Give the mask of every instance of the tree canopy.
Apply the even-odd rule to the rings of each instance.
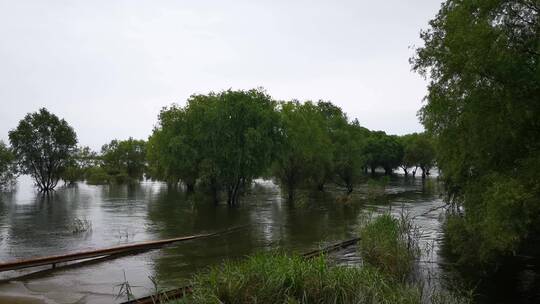
[[[430,79],[427,102],[420,111],[420,117],[429,134],[434,137],[437,149],[437,163],[443,173],[449,200],[455,208],[457,215],[448,221],[448,236],[450,248],[460,258],[460,262],[492,266],[497,257],[513,254],[521,249],[524,240],[538,234],[540,219],[540,121],[539,22],[540,4],[534,0],[447,0],[421,36],[425,43],[412,60],[413,68]]]
[[[113,140],[108,144],[103,145],[101,151],[101,156],[102,166],[107,173],[108,174],[115,177],[117,181],[130,180],[141,180],[144,176],[146,169],[146,142],[143,140],[137,140],[130,137],[128,140]]]
[[[326,129],[325,118],[317,106],[310,102],[301,103],[298,101],[280,103],[280,112],[283,130],[283,136],[282,143],[273,168],[273,174],[279,182],[287,191],[289,199],[293,199],[296,188],[301,184],[311,183],[317,185],[323,184],[331,167],[332,157],[332,145]]]
[[[264,91],[255,89],[246,91],[237,91],[229,90],[216,93],[192,95],[184,108],[176,106],[163,110],[160,115],[160,123],[150,138],[151,163],[155,175],[174,180],[179,179],[192,187],[197,179],[217,197],[219,191],[224,190],[229,204],[235,204],[244,185],[257,177],[262,176],[274,160],[281,137],[280,119],[276,109],[276,103]]]
[[[61,119],[44,108],[37,112],[28,114],[19,123],[17,127],[9,132],[9,137],[12,148],[20,169],[22,173],[31,175],[40,191],[47,192],[55,188],[60,178],[63,171],[68,164],[75,151],[77,140],[76,134],[72,127],[63,119]]]
[[[422,170],[422,177],[424,178],[430,174],[430,170],[435,164],[436,151],[432,140],[428,134],[424,133],[412,133],[400,137],[399,139],[403,148],[403,158],[400,166],[404,171],[404,173],[407,177],[409,168],[413,168],[413,175],[414,177],[419,166]]]

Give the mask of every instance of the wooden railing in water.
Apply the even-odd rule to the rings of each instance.
[[[170,290],[166,291],[156,294],[124,302],[121,304],[147,304],[164,303],[182,298],[186,295],[192,293],[192,286],[188,285],[183,287]],[[318,256],[351,246],[359,242],[361,238],[354,238],[348,240],[325,247],[321,249],[312,251],[302,254],[303,258],[309,259],[314,258]]]
[[[169,244],[185,241],[215,236],[242,229],[244,227],[237,227],[212,233],[194,235],[161,240],[144,242],[94,250],[44,257],[20,260],[10,262],[0,263],[0,272],[48,265],[52,265],[52,268],[55,268],[57,264],[73,261],[104,257],[150,250],[162,247]]]

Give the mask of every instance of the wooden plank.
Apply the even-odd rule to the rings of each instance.
[[[52,265],[54,267],[59,263],[100,257],[130,252],[144,251],[161,247],[172,243],[191,240],[218,235],[239,229],[238,227],[226,230],[212,233],[173,238],[162,240],[144,242],[133,244],[124,245],[102,249],[92,250],[52,256],[13,261],[11,262],[0,263],[0,272],[20,269],[48,265]]]
[[[183,287],[170,290],[162,292],[158,294],[148,296],[121,303],[123,304],[144,304],[165,303],[174,300],[179,299],[192,292],[192,286],[188,285]],[[353,245],[359,242],[361,238],[354,238],[342,242],[325,247],[321,249],[312,251],[302,254],[303,258],[309,259]]]

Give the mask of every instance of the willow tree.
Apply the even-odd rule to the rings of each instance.
[[[280,104],[280,112],[283,130],[283,141],[272,172],[275,177],[286,191],[289,199],[293,200],[296,189],[302,185],[315,184],[319,186],[326,177],[326,170],[331,166],[332,156],[332,145],[325,126],[325,118],[316,106],[311,102],[301,103],[297,101],[285,102]]]
[[[198,115],[201,132],[198,136],[199,144],[203,158],[204,170],[203,174],[208,178],[215,179],[227,194],[227,202],[235,205],[243,187],[250,184],[253,179],[264,174],[276,157],[277,148],[281,139],[281,130],[279,116],[276,110],[276,102],[262,90],[253,89],[246,91],[241,90],[237,91],[229,90],[206,96],[193,96],[188,107],[195,106],[191,103],[208,103],[204,115]]]
[[[333,164],[334,162],[334,171],[336,184],[343,186],[347,189],[348,194],[352,193],[355,184],[360,182],[366,165],[367,157],[366,159],[365,149],[369,135],[369,131],[365,128],[361,127],[358,121],[354,120],[353,122],[345,124],[338,129],[336,129],[333,137],[334,155]]]
[[[182,108],[174,107],[163,111],[160,117],[160,124],[150,139],[151,162],[159,174],[178,177],[193,184],[198,180],[202,189],[209,190],[217,201],[220,191],[225,191],[229,205],[236,204],[242,191],[253,179],[264,175],[276,157],[277,149],[281,139],[281,130],[279,116],[276,110],[276,103],[263,90],[229,90],[216,93],[193,95],[188,99],[186,106]]]
[[[63,119],[61,119],[44,108],[37,112],[27,114],[19,123],[17,127],[9,132],[9,137],[12,149],[22,173],[31,175],[40,191],[45,192],[53,190],[57,185],[63,171],[68,164],[75,151],[77,142],[76,134],[72,127]]]
[[[412,167],[413,178],[415,176],[418,168],[421,168],[422,172],[422,178],[426,178],[430,173],[431,168],[435,165],[436,155],[435,147],[431,138],[426,133],[413,133],[398,137],[403,149],[403,157],[400,166],[404,171],[406,177],[408,174],[408,169]]]
[[[436,137],[437,162],[445,180],[449,203],[453,205],[456,215],[448,219],[447,234],[449,247],[462,263],[489,266],[499,257],[520,252],[527,240],[539,236],[540,212],[540,75],[539,66],[540,53],[539,20],[540,6],[537,0],[447,0],[436,17],[430,21],[430,27],[420,34],[426,45],[418,49],[412,61],[414,69],[430,79],[427,101],[420,113],[421,119],[428,132]]]
[[[389,135],[382,131],[372,131],[370,134],[363,152],[366,158],[367,166],[371,169],[371,173],[374,174],[376,169],[381,166],[384,170],[386,175],[390,175],[395,168],[399,167],[403,159],[403,147],[397,136]]]
[[[159,117],[158,124],[149,138],[147,148],[150,177],[155,179],[167,181],[170,184],[176,184],[179,182],[183,182],[188,192],[194,191],[196,182],[199,175],[199,167],[201,159],[200,149],[196,145],[197,134],[194,133],[200,123],[194,115],[188,115],[186,109],[176,105],[161,110]]]

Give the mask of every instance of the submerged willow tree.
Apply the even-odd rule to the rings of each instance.
[[[461,263],[481,265],[491,269],[498,257],[511,255],[523,250],[525,245],[540,235],[540,62],[540,26],[539,22],[540,4],[535,0],[504,1],[500,0],[447,0],[437,15],[430,23],[430,28],[420,34],[426,45],[418,49],[412,61],[414,69],[430,79],[427,102],[420,112],[421,119],[428,132],[435,136],[438,153],[438,164],[447,185],[448,200],[455,208],[455,215],[449,218],[446,228],[449,247]]]
[[[367,164],[373,175],[376,169],[380,167],[384,169],[386,175],[390,175],[395,168],[399,167],[402,162],[403,156],[403,148],[397,136],[389,135],[382,131],[372,131],[367,141],[364,151]]]
[[[40,191],[45,192],[53,190],[57,185],[63,171],[68,164],[75,151],[77,142],[76,134],[72,127],[63,119],[60,119],[43,107],[37,112],[28,114],[19,123],[16,129],[10,131],[9,136],[10,142],[16,159],[22,173],[31,175]]]
[[[151,174],[160,179],[176,181],[181,180],[191,189],[199,182],[202,188],[209,190],[217,201],[220,192],[225,191],[229,205],[236,204],[241,193],[253,179],[264,175],[276,157],[281,138],[281,131],[279,115],[276,110],[276,102],[262,90],[253,89],[246,91],[240,90],[236,91],[232,90],[191,96],[184,108],[176,106],[163,110],[160,115],[160,121],[149,140],[149,151]]]
[[[418,168],[421,168],[422,172],[422,178],[426,178],[430,173],[431,168],[435,166],[436,154],[435,147],[432,140],[427,133],[413,133],[400,136],[399,140],[403,148],[403,154],[402,161],[400,165],[404,172],[405,176],[408,176],[410,167],[412,170],[412,175],[415,176]]]
[[[183,181],[189,193],[193,191],[199,174],[199,168],[201,156],[196,145],[196,135],[194,132],[196,129],[197,117],[188,115],[186,109],[175,105],[168,108],[163,108],[159,115],[158,124],[151,135],[148,140],[147,154],[149,165],[149,174],[151,178],[166,181],[170,184],[176,184]]]
[[[253,179],[263,175],[275,158],[281,138],[279,116],[276,110],[276,102],[262,90],[236,91],[229,90],[214,94],[210,94],[206,96],[194,96],[194,102],[198,98],[214,100],[210,103],[205,116],[200,119],[201,128],[205,131],[200,134],[200,144],[203,148],[202,153],[207,166],[202,173],[212,180],[216,180],[226,193],[228,204],[236,204],[239,196],[245,185],[249,185]]]
[[[301,103],[297,101],[285,102],[281,104],[280,111],[283,128],[283,142],[272,171],[273,175],[279,182],[285,190],[289,199],[293,200],[296,189],[301,185],[312,184],[319,185],[324,182],[332,161],[332,145],[325,126],[325,118],[320,111],[317,106],[310,102]]]

